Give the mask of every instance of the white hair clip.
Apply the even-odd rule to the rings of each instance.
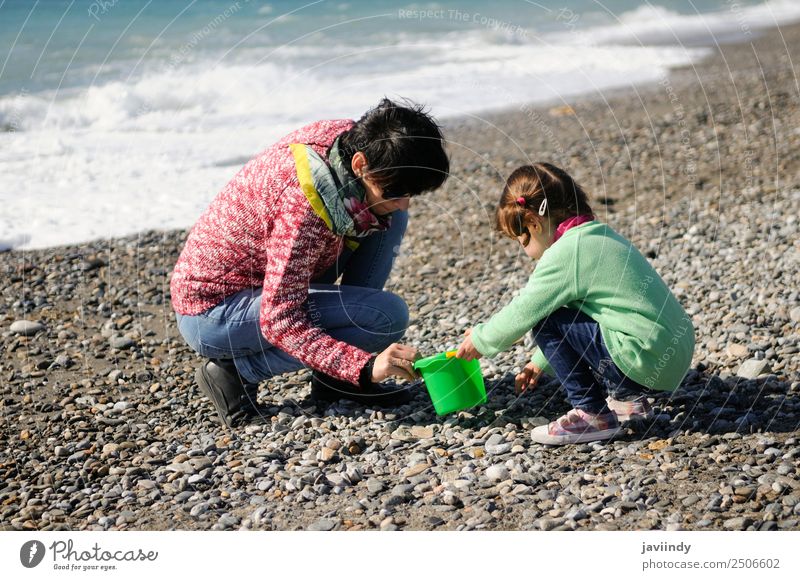
[[[538,211],[538,215],[543,217],[547,208],[547,199],[545,198],[540,205]]]

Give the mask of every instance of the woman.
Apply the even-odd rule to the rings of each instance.
[[[412,398],[406,388],[378,384],[392,375],[411,380],[416,349],[395,342],[403,336],[408,322],[407,306],[401,298],[383,289],[407,224],[407,211],[411,197],[438,188],[448,176],[449,164],[438,124],[417,105],[398,105],[385,98],[358,121],[342,120],[316,122],[290,134],[246,164],[216,198],[194,226],[175,267],[171,283],[172,302],[182,336],[195,351],[208,358],[195,373],[198,386],[214,404],[223,422],[230,427],[246,420],[253,409],[247,387],[282,373],[312,367],[312,399],[323,401],[345,398],[375,406],[397,406]]]

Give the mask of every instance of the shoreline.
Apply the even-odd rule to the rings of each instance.
[[[516,117],[542,119],[541,126],[546,121],[553,121],[551,112],[556,109],[570,108],[574,105],[586,108],[591,111],[605,104],[614,108],[635,94],[639,98],[659,97],[660,86],[687,83],[686,75],[699,76],[698,69],[704,77],[708,75],[708,69],[716,68],[721,48],[723,53],[727,50],[734,49],[738,52],[752,42],[758,43],[767,40],[774,45],[775,36],[783,31],[788,31],[790,35],[799,36],[796,31],[800,29],[800,21],[778,27],[756,30],[748,38],[722,41],[715,46],[697,45],[710,50],[710,54],[693,63],[670,68],[668,75],[659,80],[646,81],[629,86],[614,87],[573,95],[562,99],[555,97],[549,100],[520,103],[503,107],[472,111],[451,117],[445,117],[442,124],[447,133],[454,128],[454,137],[457,142],[464,128],[480,127],[493,120],[505,120]],[[27,248],[0,246],[0,254],[10,252],[22,253],[102,245],[118,240],[130,240],[142,235],[189,230],[190,226],[186,228],[149,228],[136,233],[122,236],[102,237],[79,242],[68,243],[45,247]],[[244,165],[248,159],[242,158],[238,166]],[[664,104],[649,102],[648,107]]]
[[[513,378],[531,345],[518,345],[482,365],[489,392],[488,405],[447,417],[435,417],[425,391],[399,410],[376,411],[341,403],[325,410],[308,401],[308,371],[274,378],[258,390],[265,420],[230,434],[218,425],[214,411],[192,383],[197,358],[178,336],[169,302],[169,274],[185,238],[185,230],[149,231],[133,236],[51,248],[0,253],[0,269],[8,276],[0,304],[0,371],[5,421],[0,431],[0,530],[156,529],[289,529],[740,530],[800,529],[800,470],[797,465],[800,412],[798,208],[800,204],[800,95],[795,64],[800,57],[781,48],[800,45],[800,25],[743,44],[727,45],[698,65],[673,71],[665,83],[606,98],[568,100],[572,111],[546,106],[499,112],[446,125],[453,173],[443,188],[412,203],[412,219],[388,287],[408,302],[412,319],[404,341],[427,354],[454,347],[464,327],[482,321],[526,282],[533,264],[512,244],[491,233],[491,215],[504,179],[516,165],[543,157],[565,168],[590,191],[597,216],[628,237],[648,257],[692,317],[698,339],[692,368],[678,391],[653,397],[659,415],[653,421],[628,426],[620,440],[553,450],[530,443],[529,428],[568,409],[562,393],[552,381],[524,398],[513,394]],[[28,336],[9,327],[23,319],[42,325]]]

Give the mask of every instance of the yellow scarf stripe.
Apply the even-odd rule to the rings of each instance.
[[[345,238],[345,244],[349,249],[353,251],[357,249],[359,247],[360,243],[350,238]]]
[[[299,183],[303,192],[315,213],[322,219],[330,230],[333,231],[333,224],[321,198],[314,185],[309,162],[306,150],[306,145],[297,143],[289,145],[295,161],[297,175]]]

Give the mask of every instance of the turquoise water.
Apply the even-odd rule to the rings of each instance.
[[[755,38],[764,28],[800,19],[800,3],[795,0],[609,0],[410,2],[371,0],[292,2],[284,0],[0,0],[0,231],[0,247],[42,247],[131,234],[148,229],[187,228],[244,162],[276,139],[303,124],[322,118],[357,118],[384,96],[406,97],[425,104],[437,118],[466,115],[480,118],[482,112],[537,102],[569,103],[575,95],[605,96],[603,92],[664,81],[671,67],[691,64],[706,55],[715,43]],[[553,151],[532,152],[547,158],[561,146],[554,135]]]
[[[590,0],[522,1],[401,2],[389,0],[370,0],[299,2],[290,1],[166,0],[138,1],[122,0],[6,0],[0,3],[0,58],[5,59],[0,76],[0,95],[24,90],[33,92],[58,87],[66,88],[136,76],[180,58],[185,64],[204,59],[232,63],[269,59],[269,52],[280,47],[291,48],[276,56],[303,67],[319,54],[319,47],[353,47],[398,46],[420,40],[435,43],[438,36],[466,32],[494,32],[512,42],[531,42],[544,33],[616,24],[620,16],[648,3],[637,0],[598,2]],[[758,4],[759,0],[664,0],[651,3],[676,14],[689,15],[708,12],[725,12]],[[403,62],[386,49],[375,56],[393,67]]]

